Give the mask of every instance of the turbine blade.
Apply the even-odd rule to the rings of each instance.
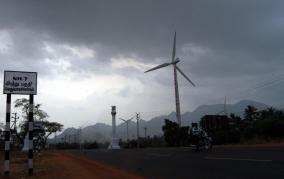
[[[171,63],[165,63],[160,65],[159,65],[148,70],[143,73],[145,73],[155,70],[161,68],[171,65]]]
[[[136,116],[134,116],[129,119],[126,121],[130,121]]]
[[[193,86],[197,86],[185,75],[177,65],[175,65],[176,69],[180,72],[183,77],[187,79],[186,80],[190,82]]]
[[[121,120],[125,122],[127,122],[127,121],[121,118],[118,118]]]
[[[174,38],[173,46],[172,57],[172,62],[176,61],[175,60],[176,50],[176,33],[175,31]]]

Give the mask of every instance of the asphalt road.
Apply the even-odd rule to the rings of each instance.
[[[90,159],[111,165],[124,170],[129,171],[148,178],[198,178],[223,179],[227,178],[231,179],[240,178],[284,178],[284,147],[272,147],[268,148],[252,147],[236,147],[234,148],[216,148],[210,152],[206,151],[196,152],[189,148],[166,148],[144,149],[132,149],[110,150],[84,150],[81,154]],[[81,153],[78,151],[72,151],[72,153]]]

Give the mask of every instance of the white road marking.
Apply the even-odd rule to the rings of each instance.
[[[153,153],[149,153],[148,155],[156,157],[168,157],[172,155],[166,154],[161,154]]]
[[[272,160],[267,160],[257,159],[243,158],[230,158],[216,157],[204,157],[204,159],[215,160],[227,160],[240,161],[244,161],[259,162],[272,162]]]

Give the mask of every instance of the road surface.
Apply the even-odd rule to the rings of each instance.
[[[216,148],[211,152],[206,151],[196,152],[189,148],[166,148],[144,149],[132,149],[110,150],[84,150],[83,152],[75,151],[69,151],[75,154],[83,155],[89,159],[95,160],[99,162],[107,164],[123,170],[128,171],[147,178],[206,178],[215,179],[226,178],[230,179],[243,178],[284,178],[284,147],[225,147],[223,148]]]

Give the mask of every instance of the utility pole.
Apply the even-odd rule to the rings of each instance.
[[[226,116],[228,116],[227,111],[227,104],[226,100],[227,102],[226,97],[225,95],[224,106],[224,112]]]
[[[145,133],[145,140],[147,137],[147,127],[144,127]]]
[[[18,118],[17,113],[11,113],[15,116],[10,117],[14,119],[15,120],[11,122],[13,122],[12,126],[13,124],[15,133],[17,133],[16,128],[17,130],[16,122],[17,124],[17,119],[19,119],[19,116]]]
[[[79,147],[80,151],[82,151],[82,147],[81,140],[82,139],[81,130],[82,130],[80,126],[78,133],[80,135],[78,136],[79,140]]]
[[[56,140],[57,136],[55,131],[55,138],[54,136],[55,143],[54,141],[55,145],[54,147],[56,150],[56,146],[57,142]]]
[[[12,114],[11,118],[15,120],[13,121],[12,122],[11,129],[13,126],[13,130],[11,131],[12,137],[12,143],[14,146],[18,144],[16,143],[20,144],[17,142],[17,119],[19,119],[19,116],[18,118],[17,113],[12,113]]]
[[[139,123],[140,117],[140,113],[136,113],[137,127],[137,148],[140,148],[140,144],[139,137],[140,139],[139,132]]]

